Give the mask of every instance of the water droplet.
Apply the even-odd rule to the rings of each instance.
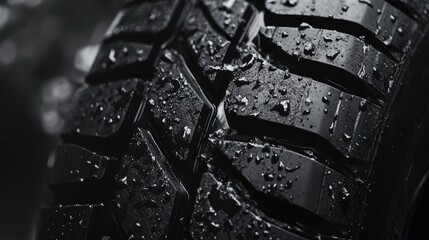
[[[309,24],[305,22],[302,22],[299,27],[299,30],[303,30],[308,28],[312,28],[313,27]]]
[[[346,142],[350,142],[352,138],[351,136],[345,133],[343,135],[345,143]]]
[[[280,158],[278,154],[274,152],[271,158],[272,162],[273,163],[277,163],[279,161],[279,157]]]
[[[391,43],[393,39],[393,37],[391,36],[389,36],[383,40],[383,42],[386,46],[391,44]]]
[[[325,36],[323,36],[323,39],[326,43],[334,41],[333,40],[333,38]]]
[[[283,101],[279,101],[272,109],[272,110],[276,111],[282,116],[288,116],[290,112],[290,107],[289,100],[281,100]]]
[[[183,133],[182,138],[185,140],[189,141],[191,136],[191,129],[187,126],[185,126],[183,130]]]
[[[322,99],[322,102],[326,104],[329,104],[329,100],[325,95]]]
[[[280,94],[285,95],[287,92],[287,88],[284,86],[282,87],[278,90]]]
[[[284,38],[288,37],[289,36],[288,32],[284,31],[281,33],[281,37]]]
[[[284,164],[281,160],[278,165],[278,170],[281,171],[285,168]]]
[[[123,178],[119,180],[124,184],[127,185],[127,176],[126,176]]]
[[[304,53],[308,55],[310,55],[314,53],[314,49],[316,48],[316,45],[312,44],[314,43],[308,42],[304,45]]]
[[[161,16],[161,12],[159,11],[155,8],[156,9],[153,9],[149,17],[149,20],[152,21],[156,20],[157,18]]]
[[[293,7],[297,5],[298,4],[298,0],[282,0],[281,3],[286,6],[291,7]]]
[[[265,173],[264,175],[264,179],[267,181],[271,181],[274,180],[274,175],[271,173]]]
[[[263,159],[259,156],[256,156],[255,161],[256,164],[260,164],[262,160]]]
[[[366,74],[365,70],[365,66],[362,62],[361,67],[358,73],[359,78],[363,78],[365,75]]]
[[[287,167],[285,168],[286,172],[293,172],[299,169],[300,167],[301,166],[297,165],[293,167]]]
[[[240,105],[246,105],[247,107],[249,100],[246,98],[248,97],[244,97],[240,95],[236,96],[235,98],[238,102]]]
[[[253,112],[255,113],[251,113],[250,116],[254,117],[258,117],[260,114],[260,112]]]
[[[367,107],[367,100],[362,100],[359,105],[359,110],[363,112],[366,111]]]
[[[343,186],[341,190],[342,194],[342,200],[345,200],[350,194],[346,188],[344,187]]]
[[[109,53],[109,59],[112,63],[116,62],[117,58],[116,60],[115,53],[115,49],[111,49]]]
[[[334,131],[335,126],[335,122],[332,122],[329,128],[329,133],[332,135]]]
[[[336,50],[331,52],[326,54],[326,56],[329,60],[333,60],[338,56],[340,52],[339,50]]]
[[[368,0],[359,0],[360,3],[363,3],[369,5],[367,6],[373,7],[373,4]]]
[[[245,77],[241,77],[239,78],[234,80],[234,83],[238,86],[240,86],[250,84],[251,81],[247,78]]]
[[[144,52],[144,50],[142,49],[140,49],[136,51],[137,56],[138,55],[142,55]]]
[[[167,50],[164,54],[164,57],[171,63],[173,63],[174,60],[172,52],[168,51]]]
[[[295,57],[299,57],[298,58],[302,55],[301,54],[299,51],[295,51],[291,54]]]

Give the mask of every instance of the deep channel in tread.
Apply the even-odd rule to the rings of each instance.
[[[357,37],[364,36],[367,41],[376,48],[389,56],[389,50],[405,52],[412,33],[417,29],[417,24],[407,16],[384,1],[347,1],[341,4],[327,0],[321,1],[316,1],[306,0],[300,1],[293,5],[282,4],[281,1],[275,0],[266,2],[267,11],[266,16],[266,25],[280,26],[284,24],[295,27],[297,27],[303,22],[309,23],[315,27],[335,30],[351,34]]]
[[[235,167],[235,172],[241,175],[258,193],[260,199],[268,199],[267,203],[279,202],[278,206],[285,204],[285,212],[297,217],[297,223],[302,218],[313,219],[317,219],[315,226],[329,226],[328,223],[337,225],[341,230],[341,226],[352,225],[355,220],[356,212],[360,203],[362,188],[352,180],[327,167],[311,158],[280,147],[276,147],[268,144],[239,142],[219,139],[212,139],[214,152],[217,152],[217,158],[223,158]],[[303,211],[304,210],[316,215],[319,219]],[[281,207],[275,210],[280,211]]]
[[[293,57],[275,49],[275,45],[265,39],[265,37],[259,38],[260,44],[257,50],[262,55],[264,59],[277,68],[300,76],[310,78],[316,81],[330,85],[344,92],[366,99],[379,105],[383,105],[383,103],[386,99],[385,93],[383,93],[359,78],[344,70],[331,65],[327,65],[322,63],[304,59],[301,60],[300,57]],[[332,52],[331,53],[336,54],[336,52]]]
[[[359,176],[355,173],[364,170],[368,167],[365,165],[349,165],[341,162],[336,158],[330,154],[325,151],[321,152],[313,148],[302,145],[304,144],[299,145],[298,142],[290,142],[276,138],[260,135],[257,136],[248,134],[233,133],[233,134],[227,136],[223,136],[225,140],[242,142],[251,142],[256,140],[254,139],[263,139],[264,142],[273,146],[280,146],[293,152],[296,154],[302,155],[319,162],[328,167],[334,170],[344,176],[350,179],[355,179]],[[253,132],[253,134],[257,134],[257,132]]]
[[[316,149],[322,149],[329,152],[346,163],[368,162],[370,157],[368,152],[375,137],[375,131],[381,120],[378,115],[379,107],[364,99],[347,94],[327,85],[280,70],[249,53],[243,53],[245,59],[251,59],[252,64],[249,64],[234,77],[229,86],[225,102],[225,112],[231,127],[245,133],[255,133],[250,135],[270,136],[306,145]]]
[[[417,23],[426,19],[429,5],[417,0],[330,1],[238,0],[161,0],[129,0],[108,31],[87,79],[88,85],[73,102],[62,136],[63,143],[58,148],[51,183],[56,198],[54,204],[64,204],[68,206],[53,206],[38,233],[53,236],[66,227],[76,228],[67,218],[75,214],[66,209],[85,211],[92,204],[100,204],[105,220],[94,220],[77,227],[76,234],[89,234],[104,239],[178,239],[242,238],[247,239],[355,239],[359,231],[368,187],[374,149],[393,87],[400,84],[397,73],[412,48],[412,33],[419,30]],[[49,233],[53,217],[67,224],[54,226],[55,232]],[[251,27],[262,32],[254,39],[248,34]],[[258,16],[265,16],[261,25],[254,19]],[[367,68],[366,75],[361,72],[362,63]]]
[[[191,222],[190,231],[191,236],[195,239],[254,239],[271,237],[274,239],[289,239],[293,240],[306,239],[294,233],[283,229],[287,228],[292,229],[293,227],[273,221],[267,221],[265,215],[252,205],[245,201],[245,197],[239,196],[237,192],[236,185],[232,182],[226,182],[225,180],[217,179],[212,173],[204,173],[199,190]]]
[[[352,94],[364,97],[375,102],[385,100],[393,83],[392,82],[395,75],[396,63],[361,40],[348,35],[339,33],[335,31],[310,28],[300,29],[288,28],[284,27],[272,28],[261,28],[260,34],[261,38],[261,47],[267,49],[272,49],[275,58],[280,59],[287,59],[292,63],[288,66],[290,73],[296,73],[299,75],[312,77],[315,81],[331,82]],[[294,48],[287,47],[295,45]]]
[[[202,3],[194,5],[194,10],[188,15],[183,28],[184,33],[185,49],[189,56],[184,56],[191,71],[199,78],[198,82],[202,82],[202,86],[208,91],[208,96],[214,103],[218,103],[223,98],[225,89],[227,85],[226,79],[230,79],[232,75],[233,70],[229,64],[233,57],[234,53],[234,48],[244,36],[251,18],[254,16],[254,9],[242,0],[231,1],[232,5],[225,6],[211,7],[212,13],[207,12],[207,7]],[[226,21],[237,26],[229,29],[229,33],[223,33],[219,34],[218,28],[220,24],[225,24]],[[240,21],[232,23],[229,22],[234,18],[242,19]],[[236,5],[243,5],[245,9],[239,9]],[[211,2],[210,6],[214,5],[218,5],[218,3]],[[207,19],[205,15],[211,15]],[[206,4],[211,1],[206,1]]]
[[[175,166],[179,166],[183,171],[192,172],[195,167],[194,159],[199,151],[201,139],[204,135],[214,110],[212,105],[195,83],[193,77],[186,67],[186,64],[176,51],[166,50],[161,59],[155,72],[150,91],[148,92],[149,103],[147,111],[144,115],[142,124],[148,124],[156,138],[160,142],[162,147],[169,156],[171,163]],[[188,101],[183,102],[184,98]]]
[[[244,195],[258,206],[258,210],[268,217],[284,224],[301,228],[297,233],[301,232],[305,236],[314,236],[318,234],[333,236],[345,236],[349,235],[348,230],[348,226],[341,224],[336,224],[326,221],[322,216],[307,209],[302,208],[295,204],[290,204],[293,200],[288,198],[294,194],[288,196],[282,200],[274,195],[280,195],[289,189],[292,185],[278,183],[272,185],[268,184],[267,185],[253,184],[260,178],[265,180],[265,175],[259,171],[264,171],[264,166],[258,166],[254,168],[255,174],[253,179],[249,179],[245,172],[247,167],[243,164],[236,166],[238,160],[236,156],[233,157],[233,160],[229,158],[220,150],[215,147],[209,150],[210,154],[205,155],[205,160],[210,164],[216,163],[217,168],[211,167],[218,170],[224,175],[228,175],[228,179],[239,184],[241,189],[246,192]],[[242,143],[248,146],[258,143],[248,143]],[[304,192],[311,189],[300,189]],[[227,147],[229,147],[228,141],[225,141]],[[314,195],[318,197],[319,191]],[[291,184],[293,184],[297,179],[294,179]],[[260,162],[263,162],[263,157]]]

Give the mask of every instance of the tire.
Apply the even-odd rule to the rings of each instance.
[[[412,198],[422,184],[423,172],[415,173],[409,185],[404,174],[424,169],[428,161],[415,161],[407,151],[423,149],[427,139],[414,137],[422,129],[426,129],[424,110],[419,116],[419,128],[404,128],[400,132],[396,126],[417,126],[415,118],[407,120],[417,110],[428,106],[421,100],[426,81],[415,81],[424,68],[425,39],[429,4],[419,0],[323,1],[300,0],[264,1],[164,0],[148,1],[128,1],[113,22],[103,42],[87,79],[87,84],[76,96],[72,104],[61,135],[62,141],[56,149],[55,163],[49,171],[49,184],[55,196],[52,205],[43,207],[39,219],[37,239],[367,239],[401,239],[409,230],[407,223],[418,198]],[[411,97],[415,103],[406,103]]]

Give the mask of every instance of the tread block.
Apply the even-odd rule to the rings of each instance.
[[[250,58],[257,59],[240,71],[229,84],[228,91],[225,102],[225,112],[230,124],[234,129],[246,131],[257,131],[283,138],[293,134],[293,141],[299,141],[303,144],[309,144],[316,149],[323,145],[343,154],[346,158],[366,162],[370,160],[369,150],[376,136],[377,128],[381,122],[380,115],[380,107],[364,99],[342,92],[335,88],[308,78],[304,78],[278,69],[263,60],[253,52],[248,52],[248,56],[244,53],[241,61],[247,62]],[[253,124],[258,124],[258,128]]]
[[[231,40],[236,33],[241,20],[244,16],[245,11],[249,5],[246,1],[242,0],[227,1],[211,0],[202,0],[202,4],[207,10],[211,17],[222,30],[228,35]]]
[[[222,156],[229,160],[232,164],[250,184],[253,188],[262,193],[303,209],[321,217],[328,222],[335,224],[350,225],[354,222],[357,216],[356,211],[359,206],[360,195],[362,189],[351,180],[347,178],[330,168],[308,157],[286,149],[270,145],[252,144],[241,142],[227,140],[211,139],[212,145],[220,152]]]
[[[141,104],[141,84],[138,79],[116,82],[107,83],[94,86],[90,86],[82,90],[73,101],[65,121],[64,129],[62,133],[68,135],[89,136],[107,138],[117,133],[123,125],[128,125],[132,124],[139,108]]]
[[[149,96],[149,101],[151,113],[150,116],[155,126],[155,131],[168,149],[178,160],[186,160],[190,151],[192,141],[195,136],[199,135],[202,130],[199,124],[200,118],[207,119],[207,111],[210,107],[202,98],[192,86],[194,81],[181,57],[177,52],[166,50],[158,65],[153,81],[152,92]]]
[[[175,16],[175,12],[177,12],[180,7],[180,0],[160,0],[158,1],[142,1],[137,4],[132,4],[118,14],[106,36],[107,38],[114,37],[122,37],[130,35],[139,35],[144,34],[148,37],[163,34],[174,21],[176,21]]]
[[[124,156],[122,165],[117,176],[118,187],[113,202],[115,211],[119,221],[128,237],[132,239],[165,239],[170,231],[180,229],[183,206],[188,198],[188,194],[182,185],[172,173],[169,168],[164,157],[157,148],[150,134],[143,130],[137,128],[137,132],[133,137],[126,155]]]
[[[399,50],[405,52],[408,44],[417,28],[417,23],[397,9],[385,1],[360,1],[348,0],[339,2],[328,0],[317,1],[309,0],[293,1],[290,5],[288,0],[285,5],[282,0],[267,0],[265,6],[269,14],[271,14],[276,18],[287,18],[297,21],[299,18],[303,22],[307,22],[314,26],[322,28],[327,28],[338,27],[344,24],[343,28],[356,33],[359,38],[359,28],[367,32],[384,44]],[[268,25],[276,25],[276,21],[274,21]],[[282,20],[286,25],[286,19]]]
[[[290,226],[283,226],[278,223],[267,221],[266,217],[249,203],[244,202],[244,200],[232,186],[231,182],[224,183],[218,179],[211,173],[204,173],[200,186],[198,189],[194,211],[192,215],[190,227],[190,233],[193,239],[269,239],[289,239],[293,240],[306,239],[284,229]]]
[[[91,76],[114,72],[118,75],[125,76],[131,74],[128,72],[133,72],[137,68],[146,67],[144,66],[149,65],[152,59],[150,59],[153,47],[154,46],[140,43],[118,42],[119,43],[106,44],[102,45],[99,51],[93,64],[89,74],[89,78],[93,77]]]
[[[323,72],[323,66],[327,65],[335,67],[339,70],[347,72],[358,79],[341,79],[346,83],[349,81],[357,81],[362,80],[380,93],[386,97],[392,85],[396,70],[396,63],[389,58],[360,39],[350,35],[341,33],[335,31],[310,28],[301,29],[286,27],[269,27],[260,29],[260,34],[280,49],[277,50],[287,55],[290,59],[303,68],[300,72],[311,71],[305,68],[306,63],[303,63],[303,59],[312,62],[321,63],[319,70]]]
[[[96,204],[94,205],[73,205],[42,208],[39,217],[38,233],[36,239],[41,240],[54,240],[59,239],[82,240],[87,240],[96,239],[99,225],[101,221],[101,213],[104,207],[103,204]]]
[[[185,21],[184,28],[187,33],[186,45],[190,50],[190,54],[194,61],[202,71],[202,74],[208,79],[209,83],[213,84],[219,71],[229,71],[223,64],[226,54],[231,42],[219,33],[213,28],[205,17],[201,9],[194,6],[194,10],[190,12],[190,13]]]
[[[108,162],[114,160],[104,156],[101,156],[82,147],[71,144],[66,144],[64,145],[60,145],[56,147],[55,163],[50,179],[50,185],[59,185],[63,184],[84,182],[93,180],[97,181],[102,179],[104,177]]]

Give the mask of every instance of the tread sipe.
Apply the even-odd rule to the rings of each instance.
[[[265,0],[136,0],[126,2],[107,33],[87,79],[87,85],[76,95],[65,123],[49,182],[55,196],[54,203],[42,209],[37,233],[38,239],[307,239],[358,239],[365,213],[367,196],[372,182],[374,157],[384,128],[384,121],[397,88],[403,81],[400,74],[424,32],[429,4],[419,0]]]

